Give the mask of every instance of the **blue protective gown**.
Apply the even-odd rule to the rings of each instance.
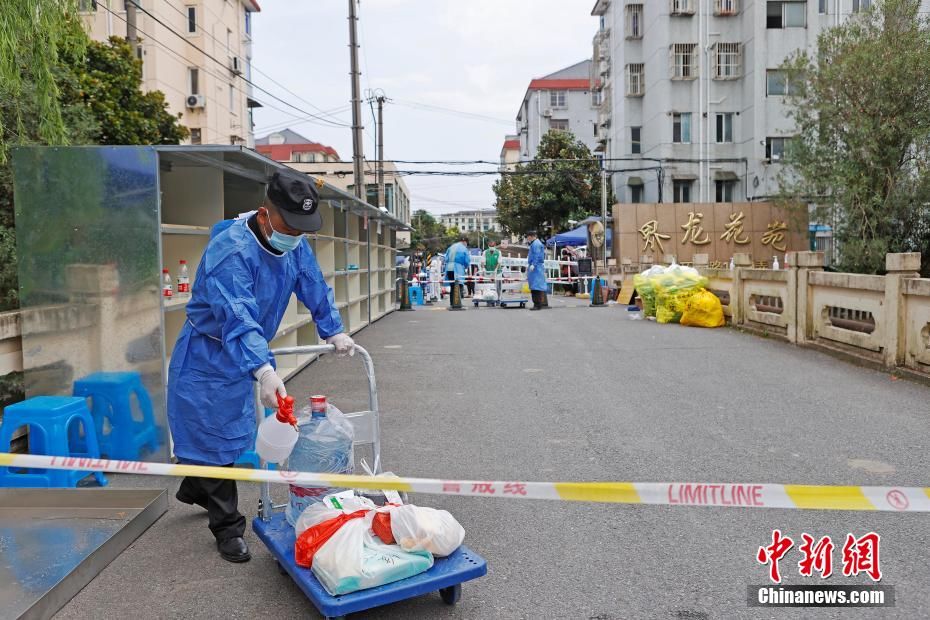
[[[454,271],[454,278],[457,283],[464,284],[466,275],[469,269],[470,257],[467,247],[461,242],[456,242],[449,247],[445,255],[445,268],[447,272],[451,270]]]
[[[528,269],[527,276],[529,288],[534,291],[547,291],[546,275],[544,267],[545,253],[544,247],[542,243],[539,239],[535,239],[530,245],[528,255],[528,266],[535,266],[533,270]]]
[[[310,310],[320,336],[325,339],[344,330],[332,293],[306,239],[294,251],[278,256],[264,248],[247,225],[247,219],[217,225],[199,265],[187,309],[187,321],[182,328],[171,357],[169,372],[167,411],[176,454],[182,461],[218,465],[230,464],[253,445],[256,419],[252,371],[266,363],[275,364],[268,345],[279,327],[292,293]]]

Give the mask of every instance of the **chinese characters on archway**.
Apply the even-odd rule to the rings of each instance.
[[[688,220],[679,227],[684,231],[680,241],[681,245],[691,244],[695,246],[701,246],[711,243],[710,235],[704,228],[703,219],[705,215],[701,212],[688,212]],[[746,215],[741,211],[729,215],[728,220],[720,237],[724,242],[739,245],[746,245],[751,243],[751,238],[744,230]],[[657,250],[662,253],[665,249],[662,242],[672,238],[671,234],[661,231],[657,220],[650,220],[641,226],[638,231],[643,241],[643,253]],[[762,234],[760,241],[763,246],[768,246],[779,253],[787,250],[786,240],[787,222],[776,219],[768,224],[766,232]]]

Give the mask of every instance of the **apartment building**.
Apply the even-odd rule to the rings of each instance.
[[[590,76],[592,61],[586,60],[543,77],[531,80],[527,89],[516,118],[517,133],[520,144],[520,158],[524,160],[534,159],[543,136],[550,130],[569,131],[592,150],[597,144],[597,116],[599,91],[592,95]]]
[[[613,174],[613,190],[619,202],[738,202],[764,199],[777,193],[777,179],[794,131],[784,99],[794,87],[777,68],[794,52],[812,48],[823,30],[870,8],[871,0],[597,0],[591,13],[601,22],[593,41],[592,89],[601,97],[598,119],[601,141],[598,147],[612,159],[611,168],[638,168],[642,170]]]
[[[171,113],[181,113],[181,123],[190,128],[190,144],[231,144],[252,146],[254,142],[251,110],[261,105],[252,97],[252,88],[245,80],[251,80],[252,15],[261,10],[256,0],[136,0],[137,53],[143,64],[143,87],[148,90],[159,90],[164,93]],[[126,0],[80,0],[79,7],[91,37],[102,42],[113,36],[127,37],[127,19]]]
[[[454,228],[464,232],[494,232],[501,233],[503,230],[497,218],[497,213],[496,209],[474,209],[439,215],[438,218],[441,224],[447,228]]]
[[[332,147],[315,142],[290,129],[285,129],[256,140],[256,150],[272,159],[284,163],[298,171],[322,177],[330,184],[350,192],[354,192],[353,165],[351,161],[347,162],[341,161],[338,152]],[[402,177],[397,172],[396,164],[386,161],[384,174],[385,178],[385,205],[389,213],[409,225],[411,220],[410,192]],[[366,178],[367,201],[373,205],[378,206],[378,188],[376,180],[376,162],[364,161],[364,170]],[[399,240],[405,237],[399,232]]]

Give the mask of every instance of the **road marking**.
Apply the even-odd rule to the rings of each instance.
[[[402,345],[385,345],[384,348],[387,349],[401,349],[402,347]]]
[[[896,472],[896,468],[890,464],[875,460],[861,459],[847,459],[847,465],[853,469],[858,469],[875,474],[892,474]]]

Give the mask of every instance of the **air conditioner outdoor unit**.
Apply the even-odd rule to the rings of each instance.
[[[186,102],[186,106],[191,109],[204,108],[206,103],[205,95],[200,94],[192,94],[187,97]]]
[[[231,72],[238,75],[242,74],[244,69],[242,59],[237,56],[231,56],[229,60],[230,64],[230,68]]]
[[[550,109],[545,109],[543,112],[543,116],[546,117],[551,117],[552,115],[552,110]]]

